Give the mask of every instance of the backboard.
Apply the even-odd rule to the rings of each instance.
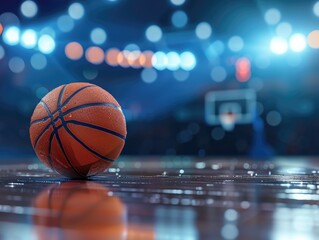
[[[254,90],[250,89],[241,89],[239,90],[211,91],[206,94],[205,99],[205,119],[207,124],[212,125],[221,125],[225,130],[229,131],[233,130],[235,124],[248,124],[252,122],[255,114],[256,104],[256,94]]]

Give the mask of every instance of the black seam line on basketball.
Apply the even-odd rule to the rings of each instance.
[[[62,107],[66,105],[76,94],[85,89],[89,87],[95,87],[95,85],[88,85],[86,86],[85,86],[81,88],[76,91],[65,100],[61,106]],[[44,118],[35,120],[30,123],[30,125],[43,121],[47,120],[50,117],[46,117]],[[50,114],[54,115],[57,111],[58,113],[58,109],[54,111]],[[64,87],[66,86],[65,84]]]
[[[61,140],[59,136],[58,131],[56,131],[56,138],[59,144],[60,148],[62,151],[67,161],[71,167],[79,176],[84,177],[86,177],[79,172],[78,172],[69,159],[66,153]],[[61,103],[63,94],[67,85],[64,85],[61,91],[60,91],[57,103],[57,111],[59,112],[59,116],[62,122],[62,125],[64,129],[63,120],[63,116],[61,116]],[[77,91],[76,92],[72,94],[69,98],[71,99],[73,94],[73,96],[75,96]],[[85,88],[81,88],[77,90],[84,89]]]
[[[74,111],[81,109],[88,108],[86,107],[100,106],[113,107],[121,111],[122,112],[121,108],[111,103],[106,103],[100,102],[102,103],[96,102],[98,103],[93,103],[85,104],[78,106],[75,107],[68,110],[64,112],[62,112],[63,117],[64,116]],[[34,149],[36,146],[36,145],[42,134],[44,134],[47,129],[53,124],[49,123],[48,124],[41,132],[37,138],[36,142],[35,140]],[[52,120],[54,122],[60,118],[60,116],[58,116]],[[37,121],[43,121],[41,120],[34,120]],[[47,117],[48,120],[51,117]],[[55,113],[50,113],[53,114]]]
[[[125,141],[126,140],[125,136],[122,135],[116,132],[109,129],[105,128],[95,125],[87,123],[74,120],[69,120],[64,122],[66,122],[66,124],[72,124],[79,125],[90,128],[102,131],[115,136]]]
[[[65,115],[77,110],[86,108],[90,107],[99,106],[111,107],[116,109],[122,112],[121,108],[117,106],[116,105],[111,103],[96,102],[94,103],[89,103],[74,107],[64,112],[63,113],[64,117]]]
[[[67,84],[65,85],[63,85],[63,87],[61,91],[60,92],[57,103],[57,111],[60,109],[62,98],[63,95],[67,86]]]
[[[45,118],[35,120],[30,123],[30,125],[32,125],[38,123],[43,122],[49,119],[49,117],[43,117]]]
[[[104,160],[110,162],[114,162],[114,160],[106,157],[100,154],[92,149],[83,142],[71,132],[71,131],[67,126],[66,122],[63,121],[62,124],[64,125],[64,129],[68,132],[71,137],[72,137],[86,149],[95,155]]]
[[[69,160],[65,152],[57,130],[55,126],[54,127],[53,116],[45,102],[41,101],[41,103],[44,107],[47,113],[51,120],[51,125],[53,126],[54,132],[55,135],[59,145],[66,159],[70,166],[76,174],[82,177],[85,177],[77,171]]]
[[[83,90],[90,87],[95,87],[95,85],[88,85],[86,86],[85,86],[81,88],[80,88],[77,90],[72,94],[63,102],[61,106],[63,107],[64,106],[76,95]],[[58,112],[58,109],[57,110]]]

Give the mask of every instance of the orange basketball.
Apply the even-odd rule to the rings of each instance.
[[[75,178],[84,178],[98,174],[102,172],[106,169],[117,159],[121,152],[125,143],[126,135],[126,126],[125,119],[120,106],[111,94],[99,87],[95,85],[87,83],[70,83],[72,84],[63,85],[49,92],[40,102],[36,107],[31,118],[30,129],[30,136],[32,145],[39,159],[48,166],[59,173],[65,176]]]

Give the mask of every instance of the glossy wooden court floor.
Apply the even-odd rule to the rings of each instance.
[[[78,239],[132,239],[136,240],[151,239],[193,240],[202,239],[247,239],[302,240],[319,239],[319,170],[318,159],[291,158],[281,159],[266,162],[230,159],[197,159],[185,157],[175,158],[123,158],[116,162],[113,167],[103,174],[86,181],[72,181],[51,172],[35,160],[26,160],[20,164],[1,165],[0,176],[0,240],[39,239],[43,240]]]

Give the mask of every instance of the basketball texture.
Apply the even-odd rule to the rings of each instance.
[[[32,145],[39,159],[45,164],[62,175],[73,178],[84,178],[98,174],[102,172],[110,166],[119,156],[124,146],[126,137],[126,126],[125,119],[120,106],[113,96],[103,89],[95,85],[87,83],[70,83],[72,84],[63,85],[49,92],[40,102],[36,107],[31,118],[30,129],[30,137]]]
[[[33,202],[33,206],[37,210],[32,217],[34,228],[38,240],[54,240],[58,239],[71,240],[87,240],[126,239],[126,223],[127,211],[124,203],[109,190],[102,185],[93,182],[73,181],[52,185],[37,195]]]

